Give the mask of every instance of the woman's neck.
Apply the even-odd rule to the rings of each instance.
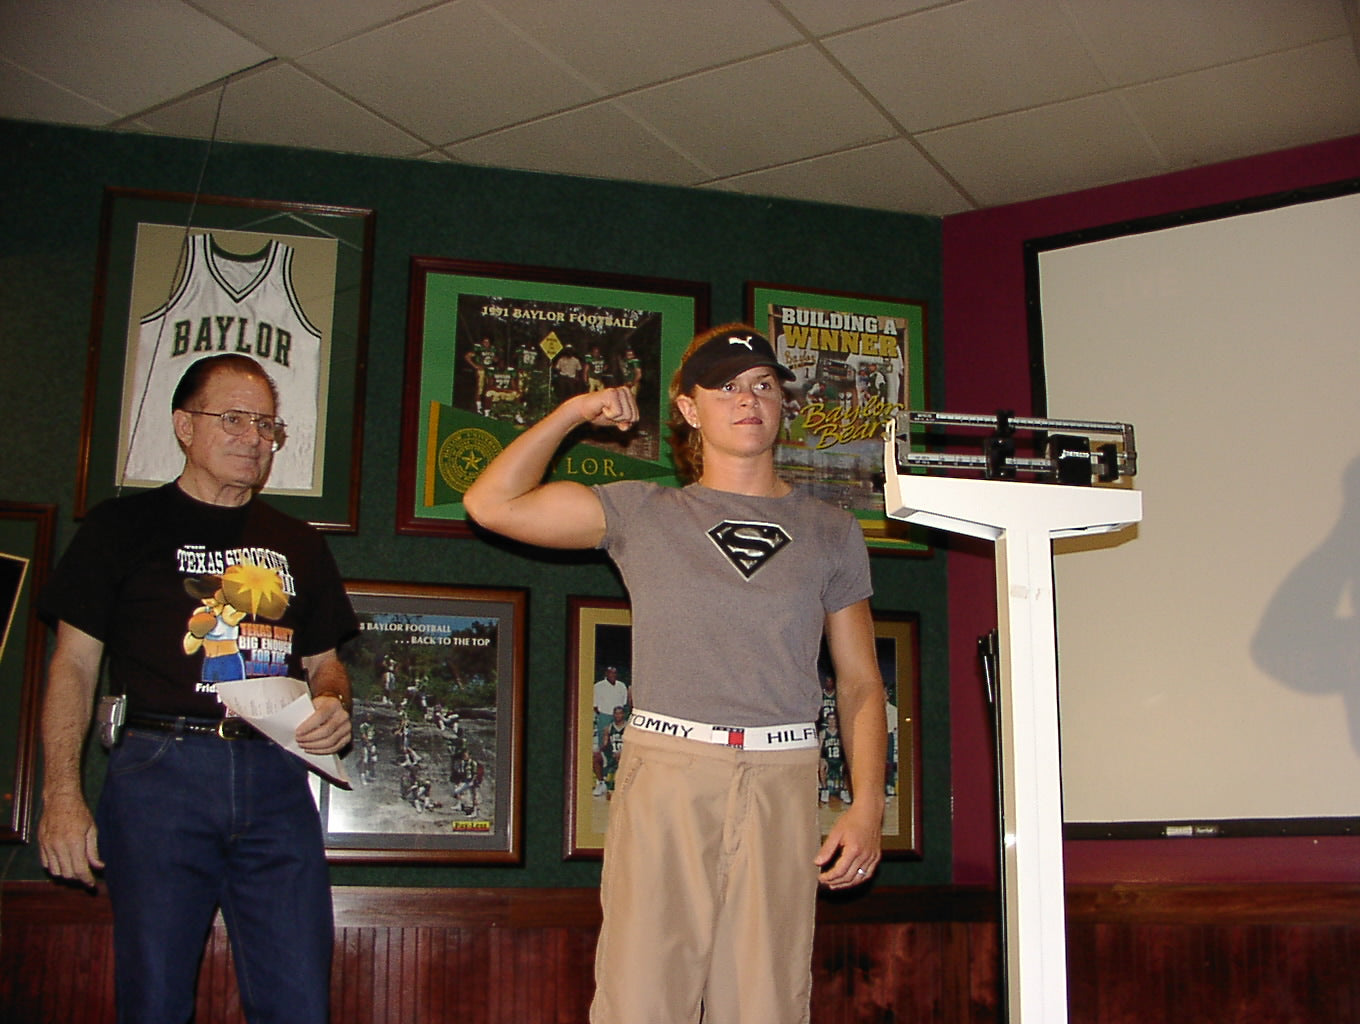
[[[706,461],[703,471],[698,481],[703,486],[710,489],[756,497],[783,497],[792,490],[791,486],[776,473],[772,460],[764,460],[748,465],[741,462],[733,464],[724,459],[715,465]]]

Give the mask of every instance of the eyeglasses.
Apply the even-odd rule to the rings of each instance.
[[[212,416],[218,418],[225,432],[233,436],[243,436],[252,425],[260,437],[271,444],[274,451],[278,450],[284,440],[286,423],[276,418],[234,409],[218,413],[195,410],[183,410],[192,415]]]

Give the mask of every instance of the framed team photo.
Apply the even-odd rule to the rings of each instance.
[[[399,482],[398,533],[470,535],[461,497],[488,462],[519,434],[572,394],[612,386],[627,386],[635,390],[642,420],[628,432],[586,429],[574,434],[552,466],[551,477],[592,484],[632,478],[676,484],[666,427],[668,381],[692,336],[707,323],[709,294],[705,283],[416,256],[412,261]]]
[[[286,424],[264,492],[280,508],[325,530],[352,532],[356,528],[374,213],[362,209],[108,188],[104,198],[92,335],[89,349],[76,515],[119,490],[156,487],[176,477],[184,463],[171,426],[171,394],[188,365],[206,356],[237,352],[255,358],[273,378],[279,395],[278,417]]]
[[[0,842],[28,842],[37,753],[39,706],[46,648],[46,633],[36,613],[36,598],[45,581],[50,563],[56,513],[54,505],[5,502],[0,502]]]
[[[631,702],[631,613],[627,600],[574,597],[569,598],[570,663],[567,700],[568,718],[565,800],[564,860],[601,858],[615,778],[614,771]]]
[[[342,646],[339,655],[349,674],[353,695],[353,744],[344,761],[351,788],[316,782],[329,859],[336,861],[449,861],[490,864],[519,863],[522,856],[522,799],[526,591],[514,589],[481,589],[405,583],[349,582],[345,585],[360,621],[360,633]]]
[[[914,613],[874,613],[875,647],[886,693],[888,743],[885,770],[885,805],[883,829],[883,856],[894,859],[921,859],[920,688],[920,618]],[[824,645],[818,668],[822,681],[822,704],[817,723],[821,746],[818,793],[821,834],[827,835],[837,816],[853,802],[854,794],[840,746],[835,677]]]
[[[882,483],[884,425],[900,411],[926,408],[926,304],[904,299],[804,289],[758,282],[746,283],[746,308],[749,321],[770,339],[780,360],[794,372],[796,381],[786,384],[783,427],[776,450],[776,466],[785,479],[803,484],[819,498],[856,514],[871,549],[913,554],[930,552],[917,529],[886,516]]]

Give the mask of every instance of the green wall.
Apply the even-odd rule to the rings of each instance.
[[[377,211],[359,533],[330,537],[343,574],[359,578],[530,588],[523,863],[515,867],[341,865],[332,871],[337,884],[444,886],[594,886],[598,864],[561,861],[568,595],[623,596],[617,577],[595,554],[542,557],[480,540],[400,537],[394,531],[409,258],[420,255],[544,265],[709,282],[714,323],[741,318],[746,280],[921,299],[929,308],[927,360],[932,402],[941,408],[943,369],[940,353],[940,222],[934,218],[705,191],[311,151],[171,139],[0,121],[0,384],[6,437],[0,447],[0,498],[58,505],[57,550],[63,550],[76,528],[72,516],[102,193],[109,186],[356,206]],[[921,862],[888,862],[880,873],[884,884],[941,884],[951,878],[947,650],[944,557],[874,557],[875,609],[921,613],[925,855]],[[43,876],[31,845],[0,856],[6,879]],[[95,749],[87,772],[92,800],[102,774],[103,754]]]

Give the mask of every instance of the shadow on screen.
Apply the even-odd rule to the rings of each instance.
[[[1340,518],[1327,537],[1288,574],[1268,604],[1250,645],[1253,659],[1263,671],[1298,692],[1320,696],[1335,693],[1343,695],[1352,746],[1360,754],[1360,457],[1348,465],[1343,476],[1344,504]]]

